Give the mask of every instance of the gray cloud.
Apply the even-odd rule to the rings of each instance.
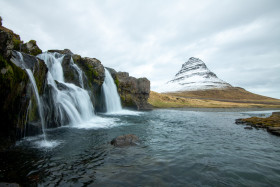
[[[132,75],[138,77],[148,77],[152,83],[152,89],[156,90],[161,85],[171,79],[189,57],[195,56],[203,60],[211,70],[221,78],[235,86],[239,86],[259,94],[280,98],[280,34],[280,1],[274,0],[220,1],[216,0],[206,1],[195,1],[177,0],[173,1],[161,0],[148,1],[144,0],[131,1],[127,0],[68,1],[64,0],[60,1],[31,1],[27,0],[15,1],[0,0],[0,10],[4,25],[10,28],[20,35],[24,41],[35,39],[43,50],[56,48],[60,49],[67,48],[83,56],[95,57],[101,60],[104,65],[120,71],[128,71]]]

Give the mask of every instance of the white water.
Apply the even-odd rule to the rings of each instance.
[[[26,69],[26,71],[32,84],[33,89],[35,94],[38,107],[38,109],[41,121],[43,136],[44,136],[44,140],[46,140],[45,131],[45,126],[44,115],[44,111],[42,107],[43,107],[41,103],[41,101],[39,95],[37,86],[32,72],[30,69]]]
[[[105,68],[105,78],[104,82],[102,86],[103,93],[105,98],[105,102],[106,108],[107,113],[113,113],[121,111],[122,109],[120,98],[120,97],[117,91],[117,88],[113,79],[109,71]]]
[[[75,64],[72,58],[71,59],[71,63],[70,64],[77,72],[79,76],[79,80],[80,86],[84,89],[83,74],[82,70]]]
[[[54,101],[56,112],[56,117],[60,122],[61,125],[66,125],[68,124],[72,126],[77,126],[82,123],[91,119],[94,115],[94,109],[88,93],[87,91],[73,84],[64,82],[64,78],[63,71],[61,63],[62,63],[64,56],[57,53],[44,53],[37,56],[43,60],[44,60],[49,70],[47,79],[49,84],[53,89],[52,96]],[[58,83],[63,86],[63,90],[59,90]],[[77,65],[75,69],[77,69],[81,72]]]

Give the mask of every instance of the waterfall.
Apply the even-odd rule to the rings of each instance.
[[[38,90],[35,79],[31,70],[29,69],[25,69],[28,75],[32,85],[33,90],[35,95],[38,108],[38,110],[41,122],[42,129],[44,140],[46,140],[45,130],[45,126],[44,113],[43,107],[41,103],[41,101]],[[18,56],[19,54],[20,60],[21,61],[23,65],[24,64],[24,60],[22,54],[19,52],[17,52]]]
[[[122,109],[120,98],[120,97],[117,91],[117,88],[113,79],[109,71],[105,68],[105,78],[104,82],[102,86],[103,93],[105,98],[105,102],[107,113],[111,113],[121,111]]]
[[[94,109],[89,95],[87,91],[73,84],[65,82],[63,73],[62,62],[65,55],[62,55],[58,53],[44,53],[37,56],[41,59],[44,60],[49,70],[47,77],[48,84],[53,88],[52,97],[54,102],[56,119],[60,122],[61,125],[65,125],[69,124],[75,126],[81,123],[90,119],[94,116]],[[79,72],[80,83],[83,88],[82,76],[82,72],[77,65],[73,67]]]
[[[44,113],[43,106],[42,106],[38,90],[35,80],[35,79],[31,70],[30,69],[26,69],[26,71],[32,84],[33,89],[35,94],[38,107],[39,114],[41,121],[43,135],[45,140],[46,140],[45,132],[45,128]]]
[[[81,69],[75,64],[71,56],[71,60],[70,64],[77,72],[79,76],[79,80],[80,86],[84,89],[83,77],[83,73]]]

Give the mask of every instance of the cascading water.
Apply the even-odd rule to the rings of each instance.
[[[63,70],[61,65],[64,57],[65,56],[58,53],[44,53],[37,56],[41,59],[44,60],[49,70],[47,79],[49,85],[53,88],[52,95],[55,107],[55,114],[57,119],[61,125],[65,125],[69,124],[75,126],[76,126],[87,120],[91,119],[94,115],[94,109],[91,102],[88,92],[82,88],[70,83],[66,83],[64,80]],[[75,68],[78,71],[80,79],[80,83],[83,88],[82,76],[82,72],[77,65]]]
[[[82,70],[75,64],[72,58],[71,59],[70,65],[77,71],[77,72],[79,76],[79,82],[82,88],[84,89],[83,74]]]
[[[45,129],[44,112],[43,107],[41,103],[40,97],[38,91],[37,85],[36,84],[35,79],[31,70],[30,69],[26,69],[26,71],[32,84],[33,89],[35,94],[38,107],[40,117],[41,121],[43,136],[44,136],[44,140],[46,140]]]
[[[105,78],[104,82],[102,86],[103,93],[105,98],[105,102],[107,113],[112,113],[121,111],[122,109],[120,98],[120,97],[117,91],[117,88],[113,79],[109,71],[105,68]]]
[[[42,127],[42,129],[44,140],[46,140],[45,129],[44,112],[43,107],[41,103],[41,101],[38,90],[35,79],[31,70],[29,69],[27,69],[24,67],[28,75],[32,85],[33,90],[35,94],[37,105]],[[22,54],[19,52],[17,52],[18,56],[19,54],[20,60],[21,61],[23,65],[24,64],[24,60]],[[29,107],[28,108],[29,110]]]

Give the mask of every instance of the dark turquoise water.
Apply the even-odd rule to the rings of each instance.
[[[202,109],[193,109],[191,110],[156,110],[149,112],[142,112],[135,115],[98,115],[102,118],[95,123],[93,119],[91,128],[72,128],[66,127],[48,130],[47,137],[49,141],[54,141],[53,145],[58,144],[50,148],[39,147],[38,140],[42,137],[32,137],[22,141],[9,151],[0,153],[0,182],[16,182],[23,185],[60,186],[160,186],[280,186],[280,137],[272,135],[263,130],[245,130],[243,126],[234,124],[235,119],[248,117],[253,115],[268,116],[272,111],[253,112],[236,110]],[[129,133],[137,135],[141,141],[139,146],[119,148],[113,147],[109,143],[114,137]]]

